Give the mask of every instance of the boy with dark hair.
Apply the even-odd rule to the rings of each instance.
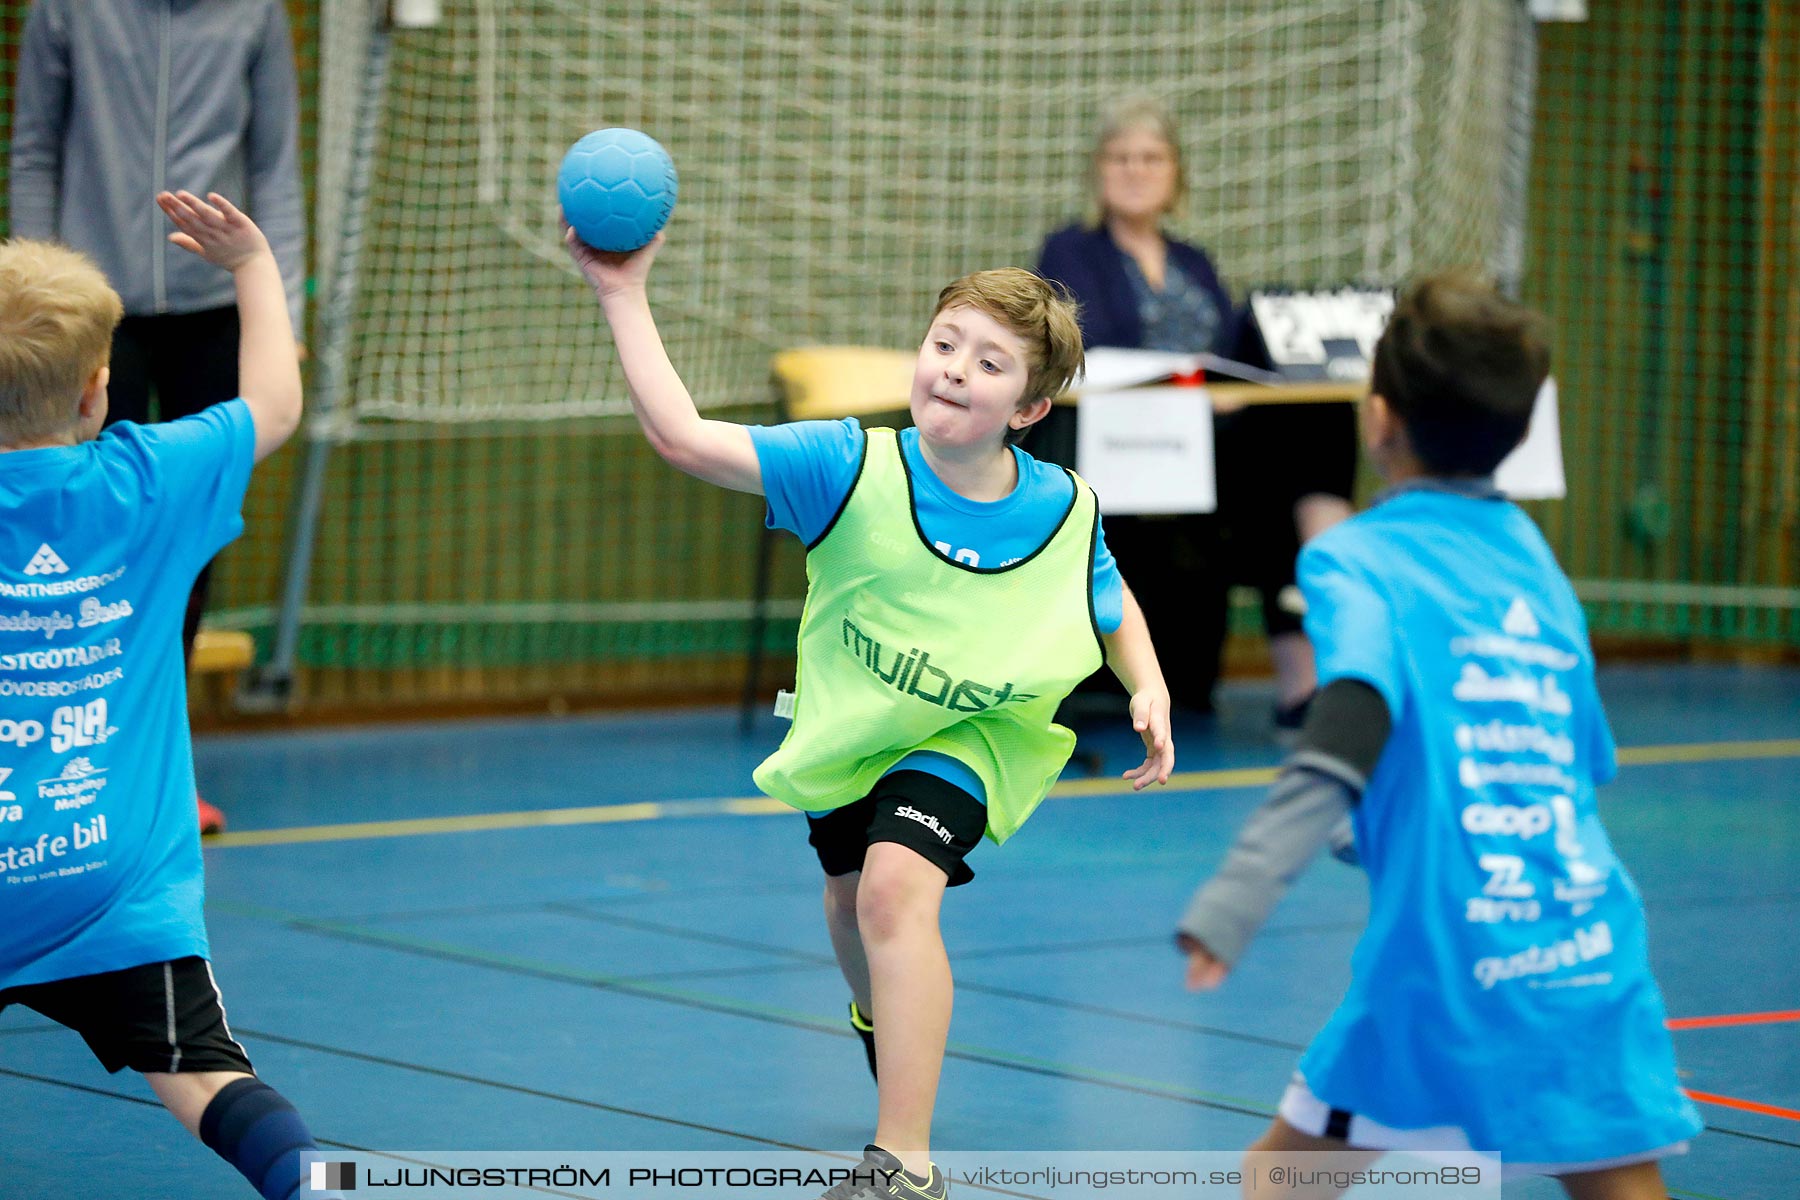
[[[1371,909],[1345,1000],[1303,1057],[1274,1122],[1251,1151],[1474,1150],[1502,1153],[1504,1175],[1554,1174],[1576,1200],[1663,1200],[1658,1158],[1681,1152],[1702,1124],[1678,1085],[1662,999],[1649,973],[1642,903],[1597,817],[1594,787],[1616,774],[1614,746],[1595,686],[1593,658],[1578,600],[1534,523],[1494,489],[1489,475],[1523,437],[1550,359],[1544,321],[1465,274],[1424,277],[1402,296],[1377,347],[1371,392],[1362,406],[1363,443],[1389,485],[1369,510],[1322,534],[1301,552],[1299,576],[1323,685],[1298,747],[1216,875],[1197,893],[1179,928],[1191,988],[1217,987],[1289,884],[1348,811],[1371,886]],[[1245,1196],[1289,1196],[1261,1171]]]
[[[168,240],[232,275],[239,300],[242,397],[154,427],[124,421],[100,433],[107,413],[108,351],[123,305],[91,260],[65,247],[27,240],[0,244],[0,680],[0,711],[15,734],[0,765],[0,1005],[20,1004],[79,1032],[108,1071],[138,1070],[170,1112],[271,1200],[290,1200],[300,1188],[300,1153],[317,1147],[294,1107],[258,1079],[230,1030],[212,973],[203,915],[203,880],[179,631],[195,574],[243,526],[240,509],[252,466],[291,436],[302,412],[300,373],[279,270],[261,230],[223,197],[161,193],[156,201],[177,229]]]
[[[1072,304],[1042,278],[1014,267],[974,273],[944,288],[918,353],[910,396],[911,430],[863,429],[852,419],[752,428],[702,418],[664,351],[646,299],[646,279],[661,237],[633,255],[602,254],[570,235],[570,251],[597,295],[612,331],[639,421],[651,445],[676,468],[721,486],[768,496],[770,525],[792,530],[806,542],[809,591],[801,629],[793,727],[779,749],[755,772],[760,788],[809,815],[809,838],[824,870],[829,937],[853,997],[852,1020],[879,1066],[877,1135],[851,1178],[830,1189],[825,1200],[942,1199],[949,1185],[929,1154],[930,1128],[951,1013],[952,984],[938,919],[945,890],[974,878],[964,858],[984,837],[1003,843],[1041,802],[1067,762],[1075,737],[1052,720],[1060,700],[1105,659],[1128,689],[1132,720],[1145,745],[1144,763],[1124,773],[1138,788],[1167,780],[1173,764],[1166,689],[1142,615],[1105,551],[1094,493],[1072,473],[1040,463],[1012,445],[1079,373],[1084,354]]]

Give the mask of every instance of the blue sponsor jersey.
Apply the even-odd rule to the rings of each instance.
[[[1592,654],[1579,601],[1539,531],[1522,509],[1496,496],[1428,483],[1408,487],[1315,539],[1301,554],[1298,574],[1321,683],[1352,677],[1378,689],[1393,715],[1393,732],[1354,816],[1356,841],[1372,887],[1369,924],[1354,953],[1350,991],[1302,1058],[1301,1073],[1321,1100],[1397,1129],[1461,1126],[1474,1147],[1524,1162],[1585,1162],[1681,1142],[1702,1127],[1678,1083],[1663,1001],[1648,968],[1643,904],[1597,816],[1594,787],[1616,774],[1614,744],[1597,694]]]
[[[86,444],[0,453],[0,915],[0,989],[208,953],[202,913],[203,887],[181,633],[189,591],[202,565],[243,530],[240,509],[253,461],[254,433],[250,410],[234,400],[182,420],[153,426],[120,423]]]

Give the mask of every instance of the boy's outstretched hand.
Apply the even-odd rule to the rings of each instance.
[[[1186,985],[1189,990],[1199,991],[1215,989],[1223,982],[1230,969],[1228,965],[1214,957],[1205,945],[1185,932],[1177,935],[1177,947],[1187,956]]]
[[[1167,691],[1159,688],[1140,691],[1132,695],[1129,707],[1134,729],[1140,734],[1146,750],[1146,758],[1140,766],[1124,772],[1122,777],[1133,781],[1133,791],[1141,790],[1153,782],[1161,784],[1168,780],[1174,766],[1174,751],[1170,723],[1170,703]]]
[[[252,220],[219,193],[209,193],[205,201],[185,190],[176,193],[160,192],[155,200],[177,229],[168,235],[171,242],[217,266],[233,271],[260,253],[270,253],[266,238]]]
[[[624,253],[601,251],[583,241],[564,220],[562,226],[565,245],[571,257],[600,299],[604,300],[610,295],[644,287],[652,262],[665,240],[661,231],[645,246],[635,251]]]

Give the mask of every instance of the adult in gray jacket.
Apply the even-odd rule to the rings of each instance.
[[[283,0],[36,0],[26,23],[18,64],[9,175],[12,236],[62,242],[89,255],[103,270],[126,307],[112,347],[108,421],[148,421],[154,394],[160,419],[175,420],[237,395],[238,321],[230,273],[170,246],[154,198],[162,190],[231,195],[265,232],[281,270],[296,335],[301,332],[305,251],[295,68]],[[191,650],[210,575],[203,570],[194,587],[184,628],[184,648]],[[202,803],[202,828],[222,828],[222,816]]]

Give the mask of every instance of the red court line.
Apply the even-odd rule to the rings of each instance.
[[[1721,1106],[1754,1113],[1792,1120],[1800,1121],[1800,1110],[1791,1109],[1686,1089],[1684,1089],[1687,1096],[1697,1102]]]
[[[1666,1023],[1668,1029],[1683,1030],[1800,1021],[1800,1010],[1780,1011],[1669,1019]]]

